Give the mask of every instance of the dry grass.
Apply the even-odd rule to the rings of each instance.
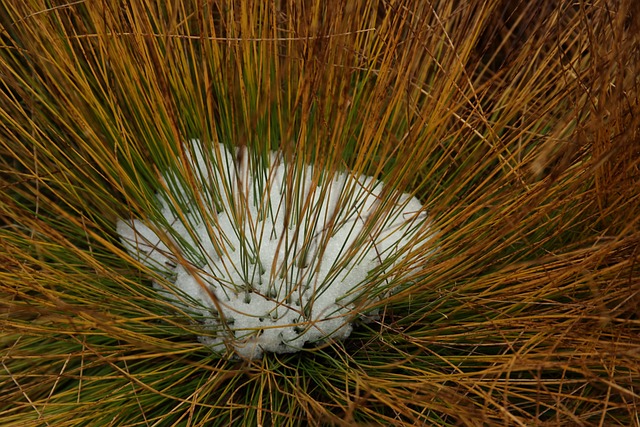
[[[149,6],[146,1],[111,2],[90,0],[69,2],[2,0],[0,4],[0,373],[0,417],[5,425],[513,425],[640,426],[640,283],[638,269],[640,166],[638,82],[640,11],[633,0],[553,1],[272,1],[266,2],[173,0]],[[410,264],[421,265],[401,291],[383,301],[380,320],[359,325],[348,340],[290,355],[269,354],[257,362],[227,360],[211,353],[193,338],[199,333],[189,317],[158,297],[147,279],[154,273],[127,254],[115,235],[116,218],[158,219],[154,198],[162,170],[183,170],[182,182],[194,186],[184,142],[191,138],[249,147],[255,154],[278,148],[292,166],[311,162],[329,171],[347,170],[381,177],[389,189],[412,192],[423,201],[439,232],[435,255],[432,242],[420,241],[397,271],[411,271]]]

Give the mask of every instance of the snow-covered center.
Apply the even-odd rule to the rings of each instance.
[[[193,139],[187,163],[192,179],[186,180],[187,171],[169,171],[164,174],[165,189],[156,194],[164,221],[151,224],[136,220],[118,220],[117,232],[130,253],[166,276],[178,292],[161,291],[178,307],[199,313],[208,334],[198,338],[219,353],[230,352],[245,358],[259,358],[263,352],[296,352],[306,344],[346,338],[352,331],[351,321],[363,312],[353,301],[374,301],[372,284],[391,280],[393,275],[387,273],[412,249],[408,246],[429,231],[422,204],[414,197],[384,192],[382,183],[371,177],[340,173],[329,175],[309,166],[287,165],[276,152],[262,158],[237,148],[233,154],[222,145],[213,145],[211,153],[204,153],[204,145]]]

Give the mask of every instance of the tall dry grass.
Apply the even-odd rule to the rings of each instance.
[[[639,426],[640,342],[638,251],[639,189],[638,8],[633,0],[553,1],[267,1],[74,1],[67,2],[3,0],[0,4],[0,225],[0,415],[3,425],[518,425]],[[195,183],[187,158],[189,138],[250,148],[256,156],[278,149],[295,171],[309,162],[331,172],[347,170],[381,178],[389,189],[417,194],[433,221],[438,241],[420,243],[396,269],[412,272],[402,289],[379,302],[381,317],[373,323],[359,323],[347,340],[289,355],[267,354],[259,361],[237,361],[212,353],[194,339],[200,332],[190,317],[159,296],[148,280],[156,274],[127,253],[114,230],[117,218],[159,219],[155,198],[164,170],[183,171],[178,179],[188,187]]]

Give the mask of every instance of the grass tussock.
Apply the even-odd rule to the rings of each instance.
[[[4,426],[153,425],[560,425],[583,426],[639,425],[640,383],[639,166],[639,10],[633,0],[553,1],[246,1],[70,2],[1,0],[0,5],[0,385],[0,417]],[[372,323],[357,322],[350,338],[290,354],[267,354],[255,361],[221,358],[194,339],[202,332],[193,315],[159,296],[149,280],[168,281],[126,251],[115,232],[118,218],[162,221],[154,195],[169,184],[160,177],[169,169],[195,201],[199,174],[188,163],[192,137],[211,146],[246,147],[257,165],[272,149],[281,152],[292,184],[308,163],[327,173],[365,174],[382,180],[389,193],[402,192],[418,196],[438,233],[433,239],[418,236],[392,271],[404,277],[373,303],[381,313]],[[216,233],[215,215],[201,199],[196,209],[211,217],[211,237]],[[231,197],[229,178],[219,185],[219,200]],[[221,152],[212,150],[210,164],[219,164]],[[175,199],[176,213],[185,211],[185,200]],[[295,212],[311,215],[304,204]],[[391,275],[371,279],[383,284]]]

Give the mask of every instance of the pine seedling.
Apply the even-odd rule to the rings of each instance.
[[[633,425],[638,422],[638,229],[638,85],[637,12],[634,1],[553,2],[275,1],[66,2],[0,1],[0,226],[0,390],[0,415],[3,425],[188,425]]]

